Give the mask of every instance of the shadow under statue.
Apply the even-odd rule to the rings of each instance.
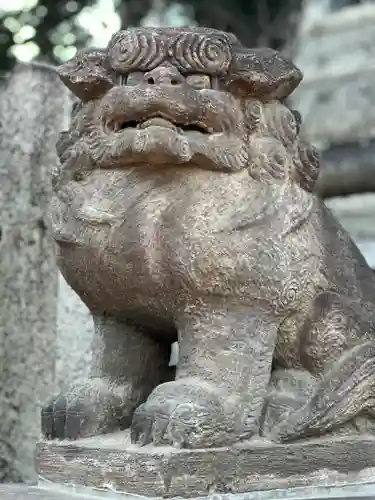
[[[302,73],[286,57],[271,49],[247,49],[231,34],[203,28],[137,28],[115,33],[106,49],[85,50],[57,69],[61,79],[77,98],[69,130],[62,133],[57,146],[61,164],[53,179],[54,193],[50,208],[50,225],[58,247],[58,265],[66,280],[91,310],[95,325],[91,374],[87,380],[78,381],[43,410],[43,432],[48,439],[39,446],[40,473],[49,479],[99,487],[109,484],[129,493],[167,496],[250,491],[256,489],[362,480],[372,475],[375,464],[375,283],[373,273],[352,240],[313,191],[320,170],[317,152],[300,136],[300,115],[286,106],[285,100],[302,80]],[[175,368],[168,366],[171,342],[179,341],[179,360]]]

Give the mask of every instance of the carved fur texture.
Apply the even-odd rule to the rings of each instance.
[[[78,98],[70,129],[62,135],[57,147],[62,164],[54,179],[55,194],[50,211],[51,228],[58,245],[59,266],[66,279],[93,312],[97,323],[91,379],[78,383],[44,410],[50,417],[47,435],[74,438],[131,426],[134,443],[199,448],[231,444],[260,435],[276,440],[293,440],[333,432],[361,432],[372,425],[372,390],[374,386],[374,279],[361,254],[321,201],[312,194],[320,167],[316,151],[299,136],[300,116],[283,103],[303,77],[291,61],[271,49],[245,49],[233,35],[208,29],[139,29],[116,32],[105,50],[86,50],[58,69],[61,79]],[[168,367],[169,345],[178,338],[180,355],[175,371]]]

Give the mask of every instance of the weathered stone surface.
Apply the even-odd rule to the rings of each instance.
[[[232,35],[207,29],[149,29],[126,30],[115,34],[105,50],[86,50],[58,69],[61,79],[81,100],[74,108],[69,130],[62,133],[58,145],[61,167],[54,177],[54,191],[49,222],[58,245],[58,261],[62,274],[93,314],[95,329],[89,377],[71,385],[42,411],[45,436],[78,439],[128,428],[138,456],[168,463],[165,446],[170,446],[167,457],[193,457],[189,463],[178,462],[183,483],[199,462],[204,492],[213,483],[220,492],[246,484],[258,464],[264,464],[261,474],[271,475],[283,465],[286,476],[306,473],[308,463],[302,459],[315,443],[307,439],[321,437],[323,454],[329,441],[335,452],[329,459],[334,470],[341,470],[344,453],[373,445],[374,420],[373,389],[375,382],[375,276],[348,235],[313,191],[319,174],[319,157],[300,135],[301,117],[285,105],[285,99],[300,82],[301,74],[289,59],[270,49],[245,49]],[[106,458],[112,471],[129,467],[124,448]],[[180,352],[176,370],[168,366],[171,343],[178,339]],[[224,457],[230,459],[237,478],[222,482]],[[97,458],[108,451],[108,436],[89,450]],[[345,472],[354,474],[363,469],[353,454]],[[312,469],[318,471],[328,459],[317,453]],[[98,476],[94,460],[83,473]],[[75,477],[83,471],[60,462]],[[236,466],[245,455],[243,472]],[[73,459],[79,448],[68,448]],[[170,475],[161,482],[169,488]],[[135,486],[141,476],[133,473]],[[273,453],[280,463],[269,461]]]
[[[318,487],[370,482],[373,478],[375,470],[375,439],[371,437],[365,438],[338,437],[284,445],[277,445],[265,442],[247,443],[228,448],[205,450],[178,450],[171,447],[160,448],[151,446],[141,447],[131,445],[129,435],[120,433],[114,435],[83,439],[75,442],[45,443],[40,444],[39,461],[40,475],[56,483],[66,483],[101,488],[109,488],[113,491],[149,497],[190,497],[210,495],[217,493],[249,493],[262,490],[285,489],[304,486]]]
[[[54,145],[57,139],[60,125],[68,126],[68,115],[64,116],[66,112],[67,91],[61,84],[54,69],[40,65],[24,66],[20,64],[2,85],[0,98],[0,325],[0,481],[35,482],[35,447],[40,435],[40,407],[51,394],[53,387],[56,346],[57,274],[54,251],[54,243],[46,228],[45,216],[52,190],[50,179],[53,168],[57,166],[58,161]]]

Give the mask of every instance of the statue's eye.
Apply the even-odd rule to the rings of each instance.
[[[188,85],[197,89],[207,89],[211,88],[211,81],[210,76],[202,74],[191,74],[186,76],[186,81]]]

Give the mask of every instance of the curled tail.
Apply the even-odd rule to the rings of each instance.
[[[375,407],[375,343],[368,342],[357,346],[345,352],[332,367],[323,376],[322,380],[314,394],[305,405],[295,411],[290,412],[282,422],[274,429],[273,436],[275,440],[286,442],[317,436],[330,432],[349,422],[365,410],[370,410]]]

